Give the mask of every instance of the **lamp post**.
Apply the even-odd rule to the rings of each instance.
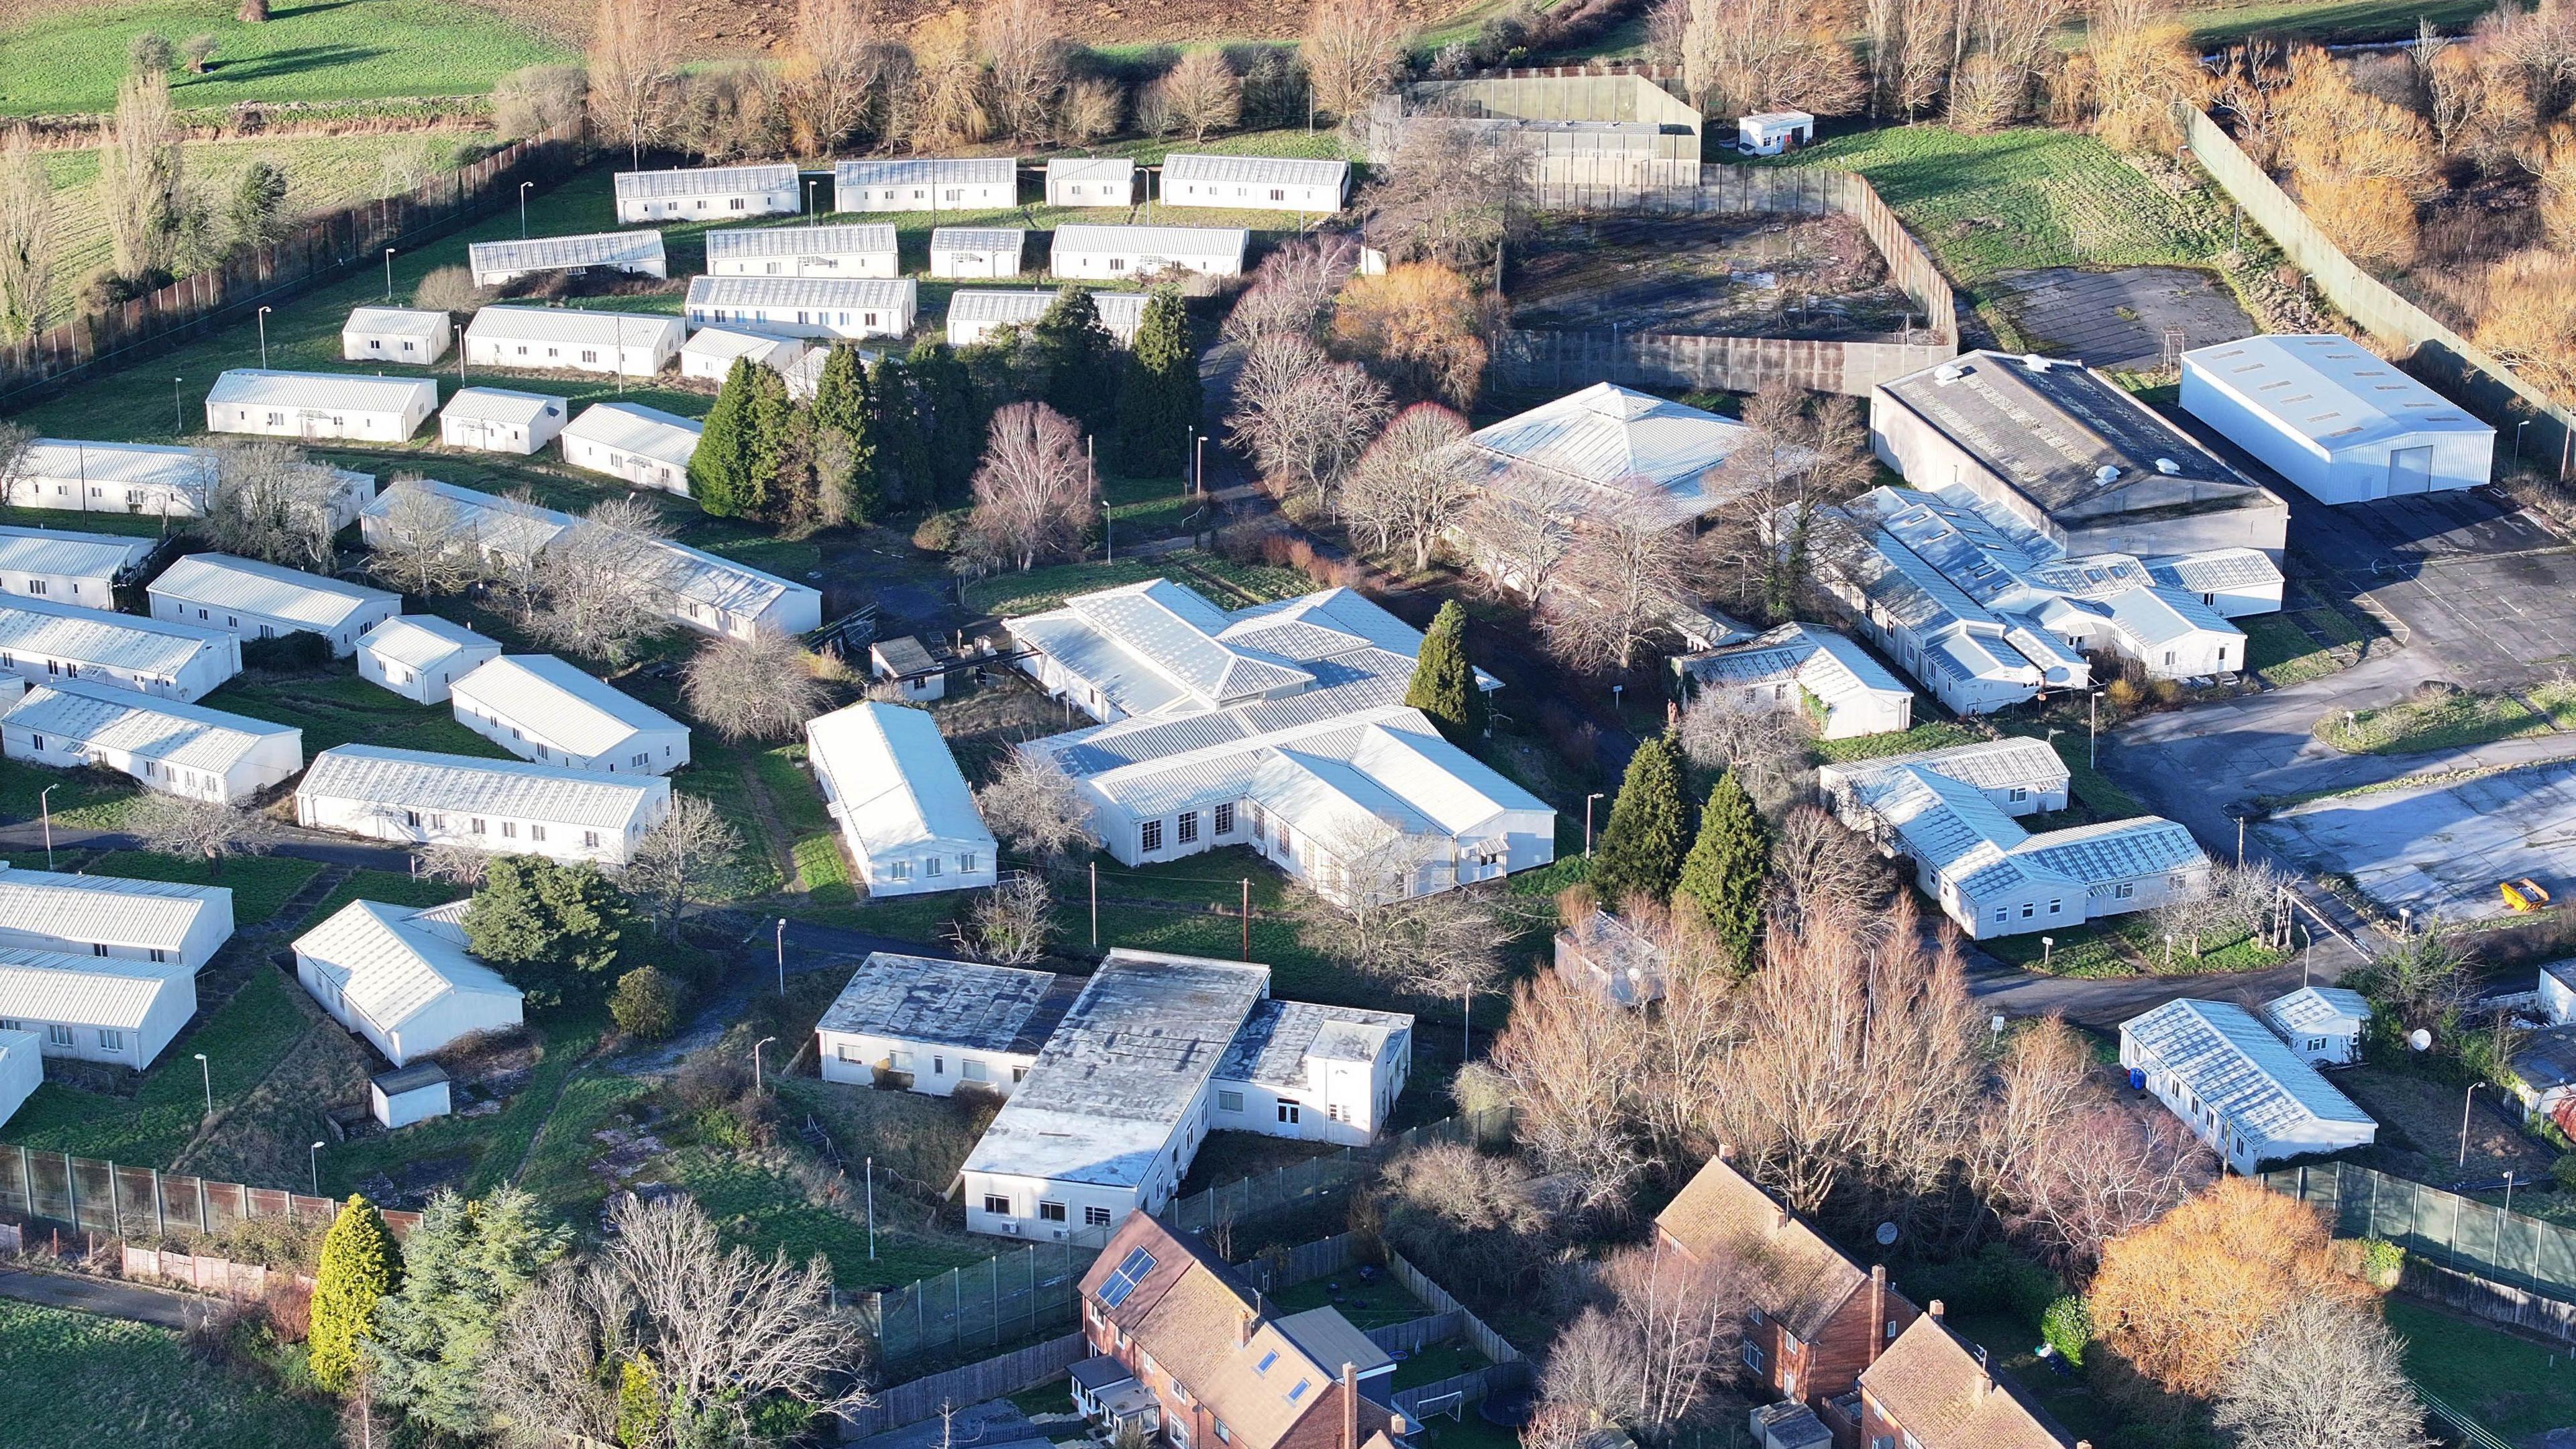
[[[2313,933],[2304,922],[2294,922],[2295,927],[2302,933],[2302,979],[2303,988],[2312,984]]]
[[[318,1173],[318,1155],[325,1145],[322,1141],[317,1140],[310,1145],[309,1160],[311,1170],[313,1197],[321,1197]]]
[[[526,211],[527,194],[534,182],[522,181],[519,185],[519,205],[521,228],[521,238],[526,239],[528,233]]]
[[[874,1261],[876,1257],[875,1236],[873,1218],[873,1160],[872,1155],[864,1159],[867,1222],[870,1260]]]
[[[2098,703],[2101,690],[2088,691],[2088,768],[2097,767]]]
[[[265,338],[265,317],[273,310],[270,306],[264,305],[257,309],[257,317],[261,363],[261,369],[266,370],[269,365],[268,347]]]
[[[2513,457],[2514,465],[2518,468],[2522,445],[2522,438],[2523,430],[2529,426],[2533,419],[2525,419],[2517,424],[2514,434],[2514,446]]]
[[[754,1052],[755,1078],[755,1094],[760,1093],[762,1080],[761,1051],[766,1045],[776,1042],[776,1037],[766,1037],[755,1043]]]
[[[2172,963],[2172,959],[2175,936],[2171,933],[2166,933],[2163,938],[2164,946],[2164,967],[2169,973]]]
[[[181,399],[180,388],[183,378],[174,375],[173,382],[174,426],[174,436],[185,433],[185,417]]]
[[[1593,802],[1603,797],[1606,792],[1593,792],[1585,798],[1585,847],[1584,853],[1587,858],[1592,855],[1593,825]]]
[[[1195,459],[1194,468],[1197,491],[1201,497],[1205,497],[1204,462],[1204,452],[1207,439],[1203,434],[1197,437],[1195,444]]]
[[[774,943],[776,958],[778,989],[783,1001],[785,995],[783,957],[783,930],[786,923],[786,918],[777,918],[774,931]]]
[[[2043,949],[2043,971],[2048,970],[2053,954],[2053,936],[2042,935]]]
[[[384,261],[386,280],[386,300],[390,303],[393,299],[393,282],[391,268],[391,261],[397,249],[392,247],[385,247],[384,252]]]
[[[805,194],[805,216],[810,220],[813,213],[813,195],[814,189],[817,184],[815,180],[809,179],[804,182]]]
[[[2471,1082],[2464,1093],[2462,1124],[2457,1165],[2464,1168],[2470,1121],[2471,1110],[2477,1083]]]
[[[2408,906],[2401,906],[2401,939],[2411,938],[2411,920],[2412,908]]]
[[[40,814],[49,872],[54,868],[54,856],[50,833],[49,795],[52,788],[57,788],[59,784],[49,784],[40,791]]]
[[[208,1055],[202,1052],[194,1053],[194,1059],[200,1063],[202,1080],[204,1089],[205,1115],[210,1116],[212,1109],[210,1068]]]

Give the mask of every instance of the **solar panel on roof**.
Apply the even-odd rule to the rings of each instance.
[[[1120,1306],[1136,1287],[1155,1267],[1155,1259],[1147,1249],[1139,1248],[1131,1251],[1104,1284],[1099,1295],[1104,1305],[1113,1308]]]

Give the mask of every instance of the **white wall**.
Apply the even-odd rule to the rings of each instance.
[[[41,1084],[43,1079],[41,1035],[34,1033],[23,1033],[0,1039],[0,1125],[5,1125],[14,1113]]]
[[[0,570],[0,592],[46,599],[50,602],[71,604],[111,611],[115,609],[113,576],[109,574],[71,574],[9,570]]]
[[[1173,269],[1188,270],[1216,278],[1242,275],[1241,257],[1146,257],[1134,252],[1072,252],[1059,248],[1051,254],[1050,268],[1054,276],[1124,280]]]
[[[94,764],[127,774],[150,789],[197,798],[237,803],[295,775],[303,766],[300,736],[293,734],[263,735],[258,745],[222,775],[169,763],[134,751],[85,746],[59,735],[37,732],[18,724],[0,725],[0,756],[62,770]]]
[[[933,250],[930,273],[935,278],[984,279],[1019,277],[1022,273],[1020,251],[1026,246],[1023,236],[1021,248],[1007,251]]]
[[[603,345],[586,345],[509,337],[505,335],[467,336],[468,364],[508,369],[570,371],[632,377],[654,377],[674,360],[681,344],[680,325],[671,318],[638,319],[649,324],[632,327],[622,340]]]
[[[793,214],[801,208],[795,186],[783,191],[761,192],[726,192],[695,195],[618,199],[616,209],[620,223],[667,222],[700,222],[756,216]]]
[[[371,1082],[370,1089],[370,1106],[375,1119],[390,1130],[447,1115],[451,1109],[450,1082],[440,1081],[426,1086],[412,1089],[390,1099]]]
[[[1140,1208],[1155,1210],[1162,1204],[1150,1202],[1134,1189],[980,1172],[964,1173],[964,1197],[968,1231],[1049,1242],[1086,1234],[1104,1235]],[[1005,1219],[985,1210],[986,1197],[997,1194],[1011,1199],[1013,1215]],[[1041,1202],[1060,1202],[1066,1211],[1061,1223],[1039,1217]]]
[[[7,1020],[39,1037],[39,1055],[146,1069],[195,1015],[197,999],[193,974],[180,973],[168,978],[147,1010],[138,1028],[104,1027],[93,1021],[70,1021],[31,1016],[9,1016]],[[67,1033],[68,1041],[58,1040],[57,1033]],[[0,1005],[0,1011],[17,1009]],[[112,1034],[103,1040],[102,1031]]]
[[[751,330],[800,337],[854,340],[878,337],[901,337],[911,329],[918,301],[908,288],[906,295],[891,303],[874,306],[834,307],[761,305],[743,306],[689,306],[686,315],[691,328],[710,326],[729,327],[746,324]]]
[[[687,463],[674,463],[613,448],[595,440],[566,436],[561,440],[566,462],[577,467],[619,478],[640,487],[655,488],[685,497],[690,496]]]
[[[410,700],[426,705],[449,701],[453,683],[483,663],[500,656],[502,649],[498,642],[461,647],[425,671],[384,657],[373,649],[362,646],[356,651],[358,674],[366,680]]]
[[[533,454],[555,439],[565,424],[568,407],[557,407],[551,415],[540,413],[530,425],[490,423],[441,415],[441,441],[446,446],[520,455]]]
[[[431,339],[343,330],[343,360],[369,362],[387,362],[405,365],[429,365],[444,356],[450,345],[452,330],[443,328]]]
[[[207,896],[190,928],[175,948],[167,948],[169,959],[195,970],[204,967],[232,934],[234,927],[231,902],[226,895]],[[91,956],[99,945],[105,944],[107,959],[151,960],[151,948],[115,943],[103,943],[30,929],[0,929],[0,947]]]
[[[731,257],[709,264],[706,275],[844,278],[894,278],[901,275],[896,251],[877,252],[850,252],[782,257],[769,256]]]
[[[623,832],[611,826],[590,827],[492,815],[483,817],[486,829],[478,835],[470,827],[474,817],[462,812],[419,811],[344,797],[323,797],[301,789],[296,794],[297,823],[308,828],[333,830],[365,837],[414,844],[462,844],[489,851],[534,854],[569,863],[587,860],[606,865],[623,865],[635,841],[667,814],[667,802],[643,815]]]
[[[447,991],[399,1022],[379,1022],[346,998],[330,971],[316,958],[297,951],[298,980],[319,1005],[343,1027],[369,1041],[397,1068],[478,1032],[505,1030],[523,1023],[522,1000],[514,993]]]
[[[1124,208],[1135,205],[1135,173],[1131,171],[1123,181],[1094,178],[1064,178],[1049,176],[1046,181],[1046,204],[1059,207]]]
[[[451,689],[452,713],[457,721],[519,757],[539,763],[609,774],[664,774],[689,764],[689,736],[685,727],[636,730],[622,738],[614,748],[604,754],[584,755],[567,750],[536,721],[511,721],[471,695],[469,687]],[[632,757],[640,754],[650,757],[645,764],[637,765]]]
[[[844,191],[836,187],[835,207],[838,212],[916,212],[942,210],[989,210],[1018,205],[1016,176],[1009,181],[969,184],[950,182],[934,186],[926,182],[852,187]]]
[[[156,616],[174,621],[224,629],[244,639],[282,637],[293,632],[315,632],[326,639],[335,658],[347,658],[355,653],[357,639],[376,624],[400,612],[400,598],[361,600],[346,618],[327,632],[300,621],[252,612],[238,607],[165,595],[156,588],[147,589]]]
[[[997,882],[995,846],[992,842],[946,839],[914,843],[874,856],[868,854],[854,829],[844,820],[842,835],[858,865],[870,896],[904,896],[989,887]]]
[[[1245,209],[1311,213],[1337,212],[1342,206],[1341,188],[1331,185],[1267,185],[1245,182],[1183,182],[1176,185],[1166,179],[1159,198],[1166,206],[1179,207]]]
[[[239,639],[231,636],[221,646],[196,649],[172,679],[104,666],[90,661],[33,653],[21,645],[0,652],[0,671],[38,684],[54,678],[77,678],[128,689],[153,697],[193,703],[240,672]]]
[[[1004,1098],[1016,1089],[1021,1075],[1034,1065],[1035,1055],[965,1049],[950,1045],[880,1035],[819,1029],[820,1073],[825,1080],[865,1086],[873,1085],[877,1066],[910,1074],[912,1092],[941,1097],[952,1095],[963,1085],[989,1090]],[[981,1077],[969,1075],[971,1063],[983,1073]]]
[[[206,406],[207,429],[211,432],[297,438],[308,440],[341,439],[400,441],[408,439],[435,408],[436,384],[425,382],[421,394],[399,412],[272,407],[208,402]]]

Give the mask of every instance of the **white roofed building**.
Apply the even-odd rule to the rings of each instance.
[[[672,362],[682,343],[684,329],[679,319],[665,315],[550,307],[489,306],[479,310],[465,333],[467,360],[474,365],[532,371],[575,371],[651,378]]]
[[[0,947],[179,965],[194,971],[207,965],[235,930],[233,893],[228,887],[0,867]]]
[[[356,653],[359,676],[413,702],[429,705],[448,701],[453,684],[501,654],[502,644],[442,617],[424,614],[391,617],[378,623],[359,638]]]
[[[1057,207],[1129,207],[1135,204],[1136,164],[1128,157],[1054,157],[1047,160],[1044,181],[1046,205]]]
[[[2263,1004],[2262,1016],[2295,1055],[2310,1064],[2341,1065],[2359,1061],[2363,1036],[2373,1013],[2371,1005],[2360,992],[2341,987],[2305,986]]]
[[[917,307],[917,285],[912,279],[793,277],[702,276],[692,279],[684,307],[690,327],[728,326],[798,337],[855,339],[902,336],[910,330]]]
[[[4,1126],[43,1082],[41,1038],[37,1033],[19,1029],[0,1029],[0,1126]]]
[[[1749,155],[1775,155],[1813,142],[1816,117],[1810,113],[1792,110],[1753,112],[1737,119],[1737,151]]]
[[[469,951],[461,920],[470,900],[427,908],[401,906],[356,899],[293,942],[298,979],[319,1005],[344,1027],[366,1039],[397,1068],[421,1059],[479,1033],[510,1030],[523,1024],[523,993]]]
[[[2253,1176],[2267,1162],[2367,1145],[2374,1140],[2377,1124],[2245,1008],[2229,1003],[2183,999],[2171,1001],[2120,1025],[2120,1064],[2145,1075],[2146,1088],[2236,1172]]]
[[[492,852],[542,855],[561,861],[622,865],[642,836],[668,814],[670,782],[660,776],[626,775],[372,746],[343,745],[318,753],[296,792],[297,824],[396,842],[461,845]]]
[[[1079,979],[1042,971],[885,952],[870,953],[818,1022],[819,1067],[823,1080],[873,1086],[884,1073],[907,1090],[947,1097],[963,1087],[1007,1097],[1023,1079],[1081,987]]]
[[[423,366],[435,363],[450,347],[453,325],[446,311],[382,306],[363,306],[353,309],[342,328],[343,360]]]
[[[239,636],[223,629],[54,602],[50,597],[0,601],[0,671],[37,683],[72,679],[121,687],[157,698],[193,703],[241,671]]]
[[[2396,496],[2483,486],[2490,481],[2497,430],[2352,339],[2334,334],[2253,336],[2182,353],[2180,406],[2323,503],[2343,504]]]
[[[689,496],[688,467],[703,429],[701,423],[639,404],[596,402],[579,413],[560,435],[565,461],[573,466],[615,477],[633,484]]]
[[[1050,255],[1050,272],[1058,279],[1138,280],[1170,271],[1188,271],[1211,277],[1241,276],[1250,233],[1242,228],[1165,225],[1146,226],[1066,224],[1054,230]]]
[[[930,273],[934,278],[991,279],[1018,277],[1021,273],[1026,234],[1024,229],[992,227],[940,227],[933,230],[929,244]]]
[[[679,352],[681,376],[722,384],[735,361],[744,359],[787,376],[802,362],[812,347],[805,339],[720,326],[705,326],[694,331]]]
[[[441,441],[445,446],[522,455],[532,455],[557,438],[567,419],[570,405],[564,398],[553,395],[486,387],[467,387],[452,395],[440,413]]]
[[[1018,205],[1018,167],[1012,157],[952,158],[908,157],[842,160],[835,165],[835,210],[841,212],[879,212],[1001,209]]]
[[[783,163],[622,172],[614,174],[617,219],[621,224],[711,221],[731,217],[792,214],[799,210],[800,168]]]
[[[0,716],[0,755],[38,765],[67,769],[93,765],[125,773],[152,789],[207,800],[238,804],[293,776],[303,765],[300,729],[85,681],[62,679],[32,686]]]
[[[176,961],[160,962],[0,947],[0,1032],[34,1032],[43,1056],[146,1069],[162,1052],[196,1013],[195,970]]]
[[[578,520],[569,515],[534,504],[428,479],[408,479],[392,485],[368,504],[359,520],[362,538],[372,547],[383,547],[403,508],[418,508],[422,515],[405,526],[453,538],[460,553],[471,549],[487,566],[518,571]]]
[[[244,638],[274,638],[298,631],[323,635],[336,658],[353,654],[359,637],[378,622],[400,613],[401,599],[397,594],[295,569],[220,553],[189,554],[168,567],[146,587],[155,618],[224,629]]]
[[[952,347],[972,346],[987,341],[1003,326],[1026,328],[1035,324],[1057,300],[1060,292],[1043,289],[960,289],[951,294],[945,318],[946,339]],[[1119,346],[1132,348],[1151,295],[1141,292],[1092,291],[1090,296],[1104,329]]]
[[[722,228],[705,233],[708,275],[738,277],[765,276],[841,278],[893,278],[901,275],[896,228],[889,223]]]
[[[221,374],[208,394],[204,412],[209,432],[295,438],[310,441],[340,439],[388,442],[406,441],[437,408],[437,383],[431,379],[352,374],[232,369]]]
[[[195,447],[49,438],[32,439],[6,477],[6,502],[14,507],[128,514],[156,517],[199,516],[216,483],[217,467],[213,450]]]
[[[934,720],[926,711],[871,700],[820,716],[806,724],[809,758],[818,786],[871,896],[892,896],[991,886],[996,882],[998,845]]]
[[[689,730],[678,721],[553,655],[506,655],[490,660],[453,683],[450,694],[454,716],[462,724],[521,757],[542,763],[614,774],[666,774],[689,763]]]
[[[1177,153],[1166,155],[1161,167],[1160,199],[1168,206],[1271,210],[1307,213],[1339,212],[1348,196],[1349,166],[1347,161],[1284,157]]]
[[[1671,667],[1699,706],[1761,712],[1797,709],[1814,719],[1820,739],[1841,739],[1910,729],[1913,691],[1850,638],[1810,624],[1788,623],[1758,635],[1722,644],[1718,648],[1673,658]]]
[[[114,608],[113,589],[137,576],[157,546],[153,539],[46,528],[0,526],[0,592],[104,609]]]
[[[667,262],[661,232],[645,230],[472,243],[469,247],[469,264],[476,286],[507,286],[523,277],[544,272],[563,272],[579,276],[594,268],[657,278],[668,277]]]

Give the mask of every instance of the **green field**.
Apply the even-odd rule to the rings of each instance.
[[[0,115],[104,112],[113,108],[132,36],[156,30],[176,44],[204,33],[221,43],[207,75],[174,75],[173,103],[180,107],[230,106],[242,102],[320,102],[483,93],[503,74],[523,66],[570,57],[552,45],[470,3],[431,0],[278,0],[263,25],[236,21],[236,0],[124,0],[120,3],[44,7],[49,13],[0,22]]]
[[[128,850],[111,852],[85,867],[102,875],[227,887],[233,892],[234,917],[237,928],[262,924],[274,917],[290,898],[325,868],[319,862],[283,856],[239,857],[222,862],[219,869],[202,860]]]
[[[457,723],[448,705],[422,706],[357,676],[347,662],[338,662],[324,674],[246,674],[229,681],[201,701],[207,707],[301,728],[306,759],[324,750],[351,743],[434,751],[483,758],[513,758],[497,744]]]
[[[94,1449],[109,1442],[130,1449],[322,1449],[337,1442],[330,1407],[294,1399],[190,1355],[172,1331],[107,1318],[0,1300],[0,1437],[13,1449]]]
[[[2407,1373],[2418,1383],[2511,1443],[2535,1443],[2549,1430],[2576,1423],[2576,1357],[2424,1307],[2404,1298],[2390,1297],[2384,1304],[2389,1325],[2405,1340],[2404,1360]]]
[[[2465,692],[2426,700],[2406,700],[2383,707],[2355,712],[2332,711],[2316,720],[2312,731],[2318,739],[2348,754],[2403,754],[2470,747],[2551,731],[2554,716],[2568,712],[2567,690],[2553,691],[2545,702],[2524,697],[2540,695],[2539,689],[2520,695]]]

